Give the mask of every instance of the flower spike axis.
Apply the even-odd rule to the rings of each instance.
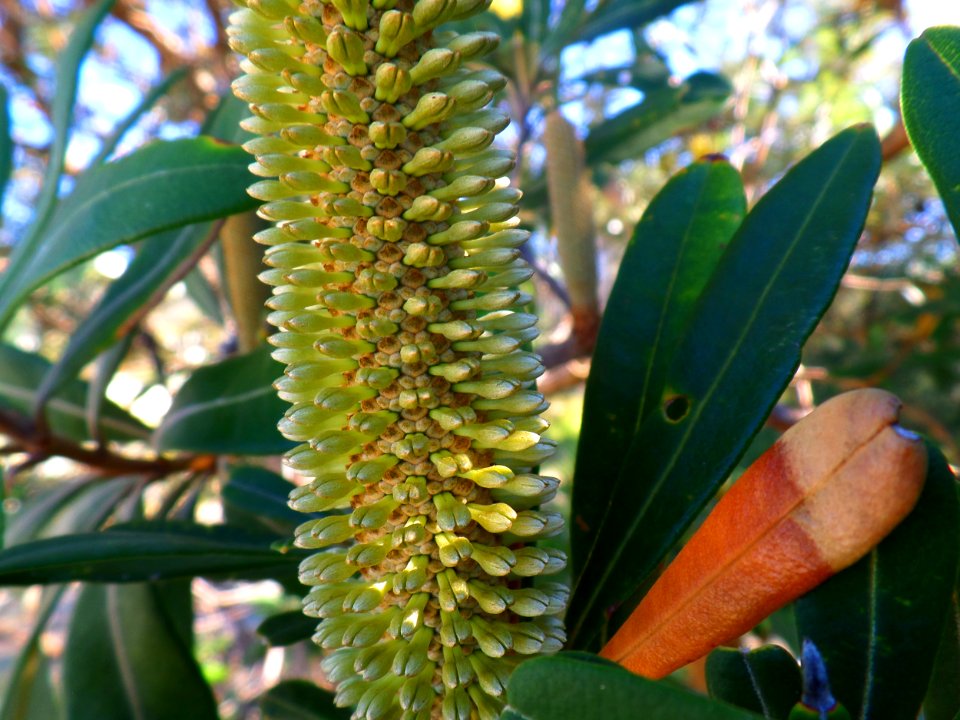
[[[510,671],[522,656],[559,650],[565,638],[560,619],[568,589],[557,583],[527,579],[560,571],[566,562],[562,553],[530,544],[561,529],[559,514],[538,508],[555,494],[558,481],[533,472],[555,447],[542,437],[545,402],[534,386],[543,365],[525,346],[537,336],[536,317],[519,310],[531,299],[516,287],[532,276],[518,249],[528,234],[517,227],[518,191],[497,181],[514,166],[513,154],[490,146],[510,118],[487,104],[506,81],[498,74],[474,63],[498,43],[495,34],[443,32],[437,26],[484,11],[487,0],[247,0],[232,16],[228,34],[232,48],[246,56],[233,91],[252,108],[244,128],[260,136],[244,145],[256,158],[251,194],[264,202],[259,214],[276,224],[255,237],[266,247],[264,281],[274,286],[269,319],[279,330],[269,338],[286,370],[274,387],[291,405],[278,427],[298,444],[284,461],[308,480],[289,499],[294,509],[327,514],[296,529],[296,544],[319,551],[301,564],[301,580],[310,587],[304,612],[320,619],[314,640],[332,651],[322,664],[343,706],[353,706],[356,718],[497,718]]]

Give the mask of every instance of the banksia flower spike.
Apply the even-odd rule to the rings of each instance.
[[[537,509],[556,492],[557,481],[533,472],[555,446],[542,438],[544,401],[533,384],[543,367],[524,347],[536,336],[535,317],[518,310],[531,299],[516,287],[532,275],[517,250],[527,234],[516,226],[518,191],[497,181],[514,165],[511,153],[489,147],[509,118],[487,104],[505,80],[473,62],[497,44],[488,32],[455,36],[436,27],[484,10],[486,0],[250,0],[231,17],[230,45],[246,57],[233,90],[254,112],[243,126],[261,136],[247,144],[259,177],[249,192],[265,202],[260,215],[277,223],[255,237],[267,246],[265,281],[274,287],[269,320],[280,329],[270,339],[286,369],[275,388],[292,405],[279,425],[285,436],[301,443],[286,455],[286,464],[310,480],[290,496],[293,508],[326,514],[297,528],[296,544],[319,551],[301,564],[306,613],[321,619],[314,640],[330,652],[323,667],[337,687],[337,703],[355,707],[356,718],[496,718],[500,712],[508,673],[522,656],[559,649],[565,637],[559,617],[568,593],[561,584],[529,579],[561,570],[563,554],[529,544],[561,529],[558,514]]]

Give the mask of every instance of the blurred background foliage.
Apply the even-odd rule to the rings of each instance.
[[[535,233],[525,252],[533,265],[547,372],[540,384],[552,403],[553,436],[562,446],[549,471],[570,480],[582,390],[602,307],[634,225],[657,190],[678,170],[703,155],[723,154],[743,173],[748,200],[754,201],[796,160],[850,123],[874,122],[883,138],[884,164],[865,232],[836,300],[806,347],[803,365],[746,461],[815,404],[844,389],[880,385],[904,398],[906,422],[939,442],[952,462],[960,462],[960,287],[955,239],[932,184],[907,144],[897,104],[905,44],[930,24],[960,24],[960,6],[933,0],[494,0],[492,13],[473,23],[502,37],[493,62],[509,81],[497,101],[513,120],[502,139],[521,159],[512,180],[525,190],[522,220]],[[224,97],[238,64],[223,35],[229,0],[117,0],[96,33],[92,51],[81,66],[61,192],[89,165],[126,154],[155,138],[190,137],[204,129],[230,143],[241,139],[232,122],[246,113]],[[158,426],[192,370],[255,347],[264,334],[259,249],[246,241],[257,220],[241,216],[210,227],[196,251],[138,316],[129,349],[86,369],[83,377],[104,382],[108,398],[150,427]],[[4,200],[0,228],[0,269],[32,220],[55,137],[56,67],[79,13],[94,4],[85,0],[0,0],[0,80],[8,96],[13,172]],[[255,717],[254,697],[282,677],[310,675],[307,643],[267,648],[252,632],[264,615],[299,606],[274,583],[220,584],[193,582],[200,664],[207,679],[215,684],[222,717]],[[69,271],[32,294],[9,327],[7,340],[21,350],[55,361],[111,281],[122,275],[137,250],[123,245]],[[7,451],[7,543],[26,513],[46,486],[59,492],[37,537],[89,525],[89,508],[120,503],[132,490],[113,480],[85,505],[63,503],[88,477],[56,448],[13,445]],[[218,473],[203,472],[157,483],[144,496],[146,503],[216,522],[224,513]],[[8,670],[29,638],[24,619],[42,613],[50,598],[34,588],[0,595],[0,671]],[[62,655],[66,619],[55,615],[37,639],[45,659]],[[0,434],[17,437],[8,423]]]

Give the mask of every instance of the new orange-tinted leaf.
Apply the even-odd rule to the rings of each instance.
[[[761,619],[862,557],[909,513],[919,496],[926,470],[926,454],[920,439],[896,425],[901,404],[893,395],[879,390],[862,390],[835,397],[784,434],[730,489],[601,653],[639,674],[654,678],[662,677],[754,627]]]

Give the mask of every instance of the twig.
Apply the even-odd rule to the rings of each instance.
[[[94,468],[107,476],[130,474],[142,474],[161,476],[190,469],[198,471],[211,466],[216,461],[213,455],[194,455],[171,459],[160,457],[152,459],[140,459],[114,453],[103,447],[89,449],[70,440],[50,433],[41,434],[32,420],[11,411],[0,409],[0,433],[9,437],[23,450],[30,453],[28,459],[15,468],[14,474],[54,456],[67,458]]]

